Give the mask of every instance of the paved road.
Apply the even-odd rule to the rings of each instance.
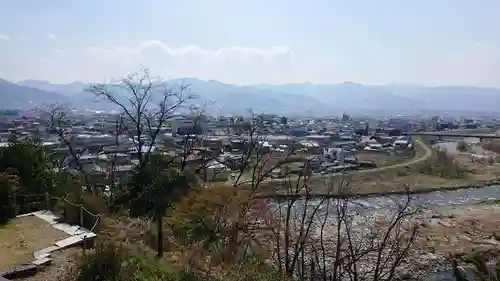
[[[353,172],[355,173],[378,172],[390,169],[407,166],[413,165],[424,161],[428,159],[432,156],[432,150],[425,144],[419,139],[414,139],[414,142],[418,143],[425,151],[425,154],[417,159],[413,159],[409,161],[393,165],[378,168],[366,170],[364,170]]]
[[[432,154],[432,150],[420,139],[417,138],[413,140],[425,150],[425,154],[419,158],[413,159],[409,161],[393,165],[377,168],[350,172],[347,174],[352,175],[366,173],[373,173],[380,172],[386,170],[413,165],[424,161],[430,158]],[[284,179],[283,178],[273,179],[267,179],[262,181],[262,183],[271,183],[275,182],[278,183],[291,180],[296,180],[300,177],[296,176]],[[311,179],[327,179],[333,176],[333,174],[329,174],[325,175],[313,175]],[[247,179],[242,177],[239,182],[242,184],[246,184],[251,182],[251,179]]]

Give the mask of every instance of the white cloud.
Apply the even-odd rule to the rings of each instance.
[[[51,40],[54,40],[56,37],[57,36],[51,33],[49,33],[45,35]]]
[[[96,46],[79,49],[51,49],[37,57],[33,57],[29,53],[23,56],[13,57],[5,57],[7,64],[12,66],[8,72],[0,70],[0,76],[11,77],[12,80],[35,79],[46,80],[59,83],[77,80],[92,82],[101,82],[106,79],[121,77],[137,70],[142,66],[150,69],[152,76],[161,76],[167,79],[187,77],[194,77],[207,80],[213,79],[229,83],[240,84],[269,83],[283,83],[292,81],[303,80],[308,71],[300,69],[303,73],[296,73],[295,62],[297,55],[293,53],[291,46],[284,45],[263,47],[243,46],[224,46],[212,49],[194,45],[189,45],[174,47],[160,41],[146,41],[130,46],[102,47]]]
[[[9,41],[11,40],[11,38],[5,34],[0,34],[0,40]]]
[[[93,55],[97,54],[112,55],[139,55],[150,49],[158,49],[166,55],[173,56],[181,56],[198,55],[219,58],[227,56],[260,56],[264,57],[284,55],[290,55],[292,51],[289,46],[274,46],[262,49],[260,48],[236,46],[224,47],[212,50],[210,49],[203,49],[196,45],[189,45],[177,48],[173,48],[157,40],[152,40],[150,41],[142,42],[136,47],[118,47],[110,48],[90,47],[85,50],[86,54]]]
[[[488,49],[490,48],[490,44],[489,44],[486,42],[478,41],[474,43],[474,45],[476,48],[483,49]]]
[[[369,84],[398,83],[441,85],[463,84],[500,86],[497,75],[500,64],[500,56],[495,46],[480,42],[471,42],[467,51],[415,60],[398,59],[398,63],[394,63],[394,58],[386,55],[388,63],[364,61],[334,51],[322,53],[313,49],[295,49],[285,44],[276,46],[221,46],[217,48],[208,48],[194,44],[174,47],[164,42],[152,40],[131,45],[115,46],[92,46],[80,49],[56,48],[41,50],[33,53],[22,48],[13,49],[18,55],[13,56],[0,53],[0,59],[5,67],[0,69],[0,76],[13,80],[37,79],[61,83],[77,80],[92,82],[101,82],[110,78],[118,78],[138,70],[142,66],[150,69],[152,76],[161,76],[166,79],[192,77],[207,80],[213,79],[228,83],[239,84],[274,83],[274,84],[310,81],[314,83],[338,83],[344,81],[352,81]],[[407,65],[402,72],[399,65]],[[16,47],[9,43],[7,47]]]
[[[202,79],[215,79],[233,83],[243,84],[265,82],[287,82],[292,71],[291,64],[293,60],[292,47],[285,45],[271,46],[262,48],[245,46],[229,46],[212,49],[204,48],[194,44],[177,47],[172,47],[160,41],[152,40],[139,43],[135,46],[99,47],[89,47],[84,50],[86,66],[94,68],[92,76],[111,77],[121,76],[136,70],[141,66],[149,67],[152,73],[168,78],[187,77],[196,77]]]

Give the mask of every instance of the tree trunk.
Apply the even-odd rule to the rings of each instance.
[[[163,215],[157,215],[157,219],[156,217],[157,223],[157,256],[158,258],[162,258],[163,256]]]

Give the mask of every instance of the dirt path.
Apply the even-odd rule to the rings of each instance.
[[[420,139],[414,139],[414,142],[425,150],[424,155],[415,159],[415,158],[409,161],[401,163],[383,167],[365,170],[348,172],[347,175],[354,175],[370,173],[375,173],[397,168],[402,167],[414,165],[424,161],[428,159],[432,156],[432,150]],[[297,176],[284,179],[280,178],[276,179],[267,179],[262,181],[262,183],[272,183],[274,182],[279,183],[285,181],[296,180],[300,177]],[[314,175],[310,178],[317,180],[318,179],[328,179],[335,176],[330,174],[331,175]],[[242,183],[246,181],[246,179],[240,179]]]
[[[425,150],[425,154],[422,156],[418,158],[405,162],[389,166],[372,169],[353,172],[354,173],[361,173],[378,172],[390,169],[401,167],[414,165],[424,161],[428,159],[432,156],[432,150],[425,144],[419,139],[417,139],[413,140]]]

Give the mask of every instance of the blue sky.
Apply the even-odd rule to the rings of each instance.
[[[500,0],[427,0],[409,1],[387,0],[310,0],[209,0],[85,0],[0,0],[0,76],[10,80],[37,79],[60,83],[76,80],[94,82],[121,76],[138,69],[141,65],[150,68],[152,74],[167,78],[192,77],[203,79],[214,79],[237,84],[308,82],[319,83],[334,83],[352,81],[369,84],[398,83],[428,85],[476,85],[500,87]]]

